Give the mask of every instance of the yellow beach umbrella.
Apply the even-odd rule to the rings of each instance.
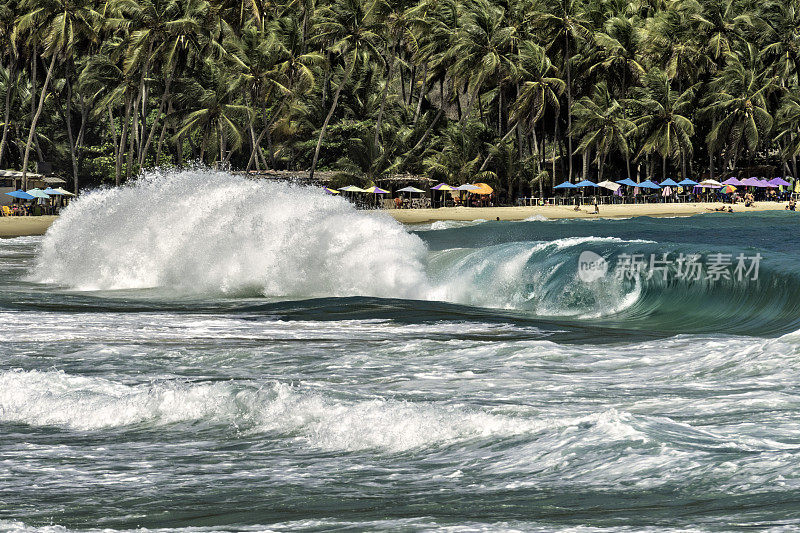
[[[479,188],[477,190],[469,191],[473,194],[488,195],[493,193],[493,188],[485,183],[475,183],[474,185]]]

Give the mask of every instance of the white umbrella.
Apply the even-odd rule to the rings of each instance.
[[[412,186],[402,188],[398,190],[398,192],[419,193],[425,193],[426,191],[416,188]]]
[[[366,192],[365,190],[359,187],[353,185],[349,185],[344,187],[340,187],[339,191],[352,192]]]
[[[704,180],[698,184],[702,187],[721,187],[722,185],[721,183],[717,181],[712,179],[707,179],[709,180]]]
[[[601,187],[614,191],[616,191],[621,188],[621,185],[617,183],[610,181],[606,180],[596,184],[600,187]]]
[[[462,191],[470,191],[468,192],[474,191],[481,190],[481,188],[475,185],[469,184],[465,184],[458,187],[457,186],[457,190]]]

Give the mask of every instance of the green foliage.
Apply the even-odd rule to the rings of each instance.
[[[417,173],[454,184],[488,180],[509,196],[580,176],[613,179],[632,165],[641,177],[655,177],[654,158],[685,173],[760,165],[781,168],[800,154],[800,0],[437,0],[337,0],[264,2],[260,0],[0,0],[0,167],[21,167],[28,152],[30,169],[39,158],[53,163],[58,172],[84,185],[122,183],[143,168],[201,163],[239,169],[335,170],[343,181],[366,184],[395,173]]]

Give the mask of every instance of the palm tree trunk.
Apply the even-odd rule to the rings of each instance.
[[[336,110],[341,92],[344,86],[348,81],[357,59],[357,48],[356,48],[342,79],[335,93],[331,106],[320,131],[314,154],[311,168],[309,172],[309,179],[313,179],[314,174],[318,160],[321,147],[325,132],[332,116]]]
[[[423,71],[422,84],[418,99],[417,105],[412,123],[413,126],[415,126],[417,122],[420,115],[423,102],[424,98],[426,94],[427,74],[428,70],[428,63],[426,62],[424,66]]]
[[[72,93],[70,79],[69,81],[70,69],[68,65],[66,82],[67,88],[67,96],[65,120],[69,143],[71,160],[73,169],[73,181],[74,187],[77,191],[78,185],[78,165],[76,151],[76,143],[73,135],[71,119],[72,105]]]
[[[120,171],[121,161],[120,157],[118,140],[115,125],[112,106],[109,102],[108,107],[109,123],[112,135],[113,145],[114,143],[115,165],[115,180],[116,184],[119,184],[120,178]]]
[[[486,157],[483,162],[478,172],[479,173],[483,172],[494,155],[491,151]],[[505,142],[510,136],[510,135],[516,131],[516,128],[512,127],[508,131],[500,141],[495,145],[498,146]]]
[[[9,77],[8,84],[6,88],[5,100],[4,117],[2,138],[0,140],[0,168],[2,168],[2,163],[8,136],[10,115],[11,96],[13,80],[16,72],[16,61],[12,58],[9,68]]]
[[[121,183],[122,165],[123,156],[125,149],[128,135],[131,109],[131,103],[130,94],[126,93],[125,98],[125,106],[124,117],[122,127],[121,138],[118,152],[116,178],[116,184],[118,187]]]
[[[605,162],[607,157],[607,153],[603,153],[601,158],[600,161],[598,172],[598,183],[602,182],[603,180]]]
[[[630,156],[628,152],[625,153],[626,161],[626,165],[627,179],[631,179],[630,159]]]
[[[167,76],[165,84],[165,89],[162,95],[161,101],[159,105],[158,111],[154,119],[145,143],[139,158],[139,166],[144,167],[144,160],[148,151],[155,133],[160,117],[164,110],[167,100],[169,99],[172,76],[171,74]],[[158,165],[158,161],[156,160],[155,164]]]
[[[393,72],[396,59],[395,53],[393,47],[393,54],[389,66],[386,80],[381,97],[381,102],[376,122],[374,138],[374,146],[377,147],[380,139],[380,134],[382,118],[384,113],[388,92],[389,87]]]
[[[566,52],[565,58],[566,64],[567,81],[566,85],[567,93],[567,128],[568,148],[567,146],[569,161],[568,160],[569,175],[569,181],[572,182],[573,170],[573,159],[572,155],[573,151],[572,144],[572,103],[571,80],[571,71],[569,45],[569,34],[565,30]]]
[[[23,158],[22,175],[23,188],[27,190],[27,169],[29,161],[30,150],[32,145],[36,127],[44,106],[46,92],[50,82],[57,56],[57,54],[53,53],[42,89],[38,106],[35,114],[32,120]]]
[[[588,180],[589,169],[590,149],[588,146],[584,151],[582,155],[582,166],[583,164],[582,173],[582,180]]]
[[[406,159],[419,148],[424,143],[443,114],[446,108],[447,103],[450,99],[450,92],[451,94],[450,86],[448,86],[448,91],[441,96],[441,107],[421,138],[419,140],[406,154]]]
[[[130,179],[132,175],[134,160],[134,156],[136,140],[135,140],[137,128],[138,120],[137,121],[136,105],[134,105],[131,110],[131,117],[132,123],[128,137],[128,149],[126,161],[126,171],[125,173],[126,181]]]

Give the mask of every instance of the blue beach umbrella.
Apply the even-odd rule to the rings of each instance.
[[[626,179],[615,182],[621,185],[631,186],[635,187],[639,185],[635,182],[630,179],[631,178],[626,178]]]
[[[18,190],[7,193],[4,193],[15,198],[26,200],[32,200],[36,198],[36,197],[25,192],[20,189]]]
[[[670,178],[668,178],[660,183],[661,188],[662,187],[669,186],[678,186],[679,184]]]
[[[570,181],[566,181],[562,183],[553,187],[555,189],[570,189],[578,187],[576,185],[569,182]]]
[[[579,188],[586,187],[595,187],[599,186],[595,183],[588,180],[583,180],[583,181],[576,183],[575,186]]]
[[[638,184],[639,188],[656,189],[660,189],[661,187],[650,180],[645,180],[645,181]]]
[[[692,180],[687,178],[678,183],[678,185],[683,186],[694,186],[698,184],[698,183]]]

